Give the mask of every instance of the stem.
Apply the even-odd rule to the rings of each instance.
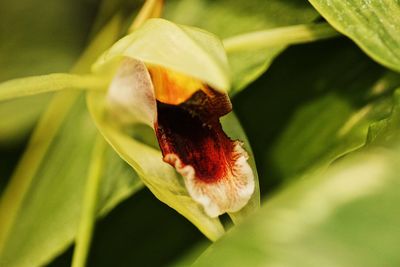
[[[161,17],[163,9],[164,4],[164,0],[159,0],[158,2],[157,0],[156,6],[155,6],[151,15],[151,18],[156,18]]]
[[[307,24],[284,27],[261,31],[253,32],[228,38],[223,41],[227,53],[246,50],[250,50],[282,45],[285,46],[287,45],[304,43],[335,37],[341,35],[327,23],[320,23],[318,24]]]
[[[146,1],[128,30],[128,33],[130,33],[142,25],[147,19],[152,18],[158,17],[161,15],[163,4],[163,0],[146,0]]]
[[[82,75],[59,73],[44,75],[15,79],[0,83],[0,101],[1,101],[37,94],[65,90],[72,90],[81,89],[96,90],[104,88],[107,84],[107,80],[93,75]]]
[[[95,145],[92,154],[92,159],[87,181],[83,203],[83,207],[81,213],[81,217],[78,229],[73,259],[72,263],[72,267],[83,267],[85,266],[89,250],[94,227],[97,211],[97,206],[99,195],[101,179],[105,160],[105,151],[106,145],[105,141],[101,135],[97,134]]]

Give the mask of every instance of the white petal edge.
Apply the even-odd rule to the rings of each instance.
[[[183,177],[187,189],[191,197],[197,202],[202,205],[205,211],[210,217],[214,218],[227,212],[236,212],[243,208],[248,202],[255,190],[254,177],[252,170],[247,161],[248,157],[247,152],[243,149],[240,141],[235,141],[234,150],[234,163],[230,169],[228,166],[228,175],[214,183],[207,183],[200,180],[196,179],[194,167],[188,165],[184,166],[182,162],[176,154],[167,154],[164,158],[165,161],[170,162]]]

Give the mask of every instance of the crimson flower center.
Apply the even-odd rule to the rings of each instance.
[[[219,120],[219,116],[229,111],[230,105],[227,106],[223,101],[219,101],[219,106],[213,104],[210,98],[202,91],[197,91],[186,101],[178,105],[173,105],[167,104],[157,101],[157,107],[158,115],[156,128],[157,137],[164,156],[171,154],[177,155],[181,162],[184,166],[189,165],[193,168],[197,179],[204,182],[214,182],[227,176],[230,164],[230,156],[233,150],[233,141],[224,133]]]

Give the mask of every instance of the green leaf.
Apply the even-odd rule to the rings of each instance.
[[[391,144],[396,142],[399,140],[400,134],[400,89],[397,89],[394,94],[393,99],[393,106],[389,116],[386,118],[376,122],[370,125],[366,142],[366,146],[377,145],[387,146],[391,147]]]
[[[33,126],[34,123],[37,119],[40,113],[44,110],[47,103],[50,99],[52,95],[50,94],[44,94],[9,101],[0,103],[0,112],[1,116],[0,125],[0,143],[4,145],[5,144],[14,144],[20,141],[22,138],[27,137],[29,131]],[[25,112],[27,107],[29,107],[29,112]]]
[[[75,103],[62,126],[48,150],[25,195],[21,206],[8,235],[8,241],[1,255],[2,263],[8,266],[35,266],[42,265],[66,248],[74,240],[80,215],[84,187],[86,182],[87,170],[90,164],[90,156],[97,131],[85,109],[85,103],[82,97]],[[109,146],[106,152],[106,169],[102,178],[101,191],[98,214],[104,215],[119,202],[141,188],[141,184],[135,173],[124,163]],[[8,208],[4,204],[1,208]]]
[[[95,137],[95,141],[91,155],[90,166],[88,169],[87,180],[85,187],[80,218],[76,238],[72,266],[75,267],[82,267],[86,266],[88,256],[98,209],[98,204],[100,196],[100,190],[102,181],[102,177],[106,163],[106,157],[105,153],[107,148],[107,144],[103,137],[98,132]]]
[[[184,1],[172,0],[166,2],[165,18],[166,18],[178,23],[199,27],[209,31],[217,35],[221,38],[226,38],[252,31],[256,31],[272,29],[285,26],[308,23],[316,19],[318,15],[312,7],[307,2],[299,0],[272,0],[268,1],[258,0],[241,1],[235,0],[208,1],[206,0],[190,0]],[[285,45],[278,45],[278,46],[228,53],[228,57],[231,67],[232,87],[231,95],[242,89],[265,72],[276,56],[285,49]]]
[[[99,58],[92,68],[97,72],[108,70],[108,66],[114,66],[115,62],[125,57],[133,58],[149,64],[159,65],[177,71],[205,82],[217,90],[226,91],[230,89],[229,74],[229,68],[225,53],[222,44],[218,38],[208,32],[198,29],[172,23],[166,20],[160,19],[150,19],[144,23],[141,27],[119,41]]]
[[[265,30],[247,33],[229,38],[223,40],[223,42],[229,57],[230,63],[233,69],[234,75],[238,81],[237,89],[230,93],[232,96],[241,90],[249,83],[259,77],[272,62],[275,57],[280,53],[278,52],[290,45],[305,43],[335,37],[339,35],[330,25],[323,23],[315,24],[302,24],[298,25],[274,28],[269,30]],[[263,55],[271,55],[265,62],[259,61],[266,57]],[[263,51],[260,58],[260,53],[251,53],[248,51]],[[255,68],[260,68],[261,72],[252,70]]]
[[[96,76],[92,75],[81,75],[71,74],[55,73],[53,74],[21,78],[7,81],[0,84],[0,101],[2,101],[20,97],[49,92],[67,90],[88,89],[97,90],[107,87],[107,81]]]
[[[276,185],[323,169],[337,158],[364,145],[370,123],[385,118],[389,113],[392,105],[391,93],[400,83],[400,76],[395,73],[389,73],[366,57],[359,49],[346,40],[335,40],[290,48],[281,56],[264,76],[235,98],[233,103],[237,114],[247,132],[254,151],[260,176],[261,188],[267,191],[273,190]]]
[[[136,140],[130,136],[115,127],[110,120],[107,120],[106,107],[106,94],[101,92],[90,92],[87,99],[90,112],[99,130],[110,144],[124,160],[132,166],[144,183],[158,199],[175,209],[189,220],[211,240],[216,240],[225,232],[218,218],[211,218],[204,212],[202,207],[193,200],[189,195],[183,183],[178,175],[172,167],[162,161],[162,156],[160,151],[141,142]]]
[[[239,51],[264,48],[269,48],[277,46],[306,43],[339,35],[328,23],[311,23],[309,24],[302,24],[298,25],[274,28],[275,29],[264,30],[246,33],[228,38],[224,39],[224,46],[228,53]]]
[[[92,2],[83,5],[80,0],[56,0],[49,2],[45,0],[32,1],[28,0],[22,0],[17,2],[9,1],[1,1],[0,6],[0,81],[26,76],[38,75],[53,72],[64,72],[68,70],[78,56],[85,44],[89,27],[92,22],[96,3]],[[3,117],[0,121],[0,143],[8,144],[12,141],[16,142],[27,135],[28,131],[31,130],[39,115],[44,109],[49,100],[49,95],[44,95],[0,103],[0,113]]]
[[[93,138],[97,132],[86,111],[83,99],[77,102],[79,92],[63,92],[56,94],[50,105],[40,120],[27,147],[1,199],[0,206],[0,258],[9,266],[23,266],[42,265],[68,246],[74,238],[76,231],[76,224],[79,218],[80,212],[81,189],[84,185]],[[100,213],[103,214],[113,208],[117,203],[131,194],[142,185],[128,166],[109,148],[107,159],[110,164],[104,174],[101,197]],[[99,33],[74,67],[74,71],[79,72],[88,71],[91,62],[111,43],[115,40],[119,30],[120,21],[117,16]],[[114,175],[119,174],[120,178],[116,180]]]
[[[178,214],[172,209],[154,197],[150,190],[144,189],[134,195],[122,203],[103,219],[97,223],[89,260],[88,266],[104,267],[115,266],[169,266],[172,261],[188,251],[197,243],[201,241],[208,245],[211,243],[188,220]],[[64,266],[70,266],[67,264],[63,265],[58,262],[54,262],[51,266],[57,267]],[[64,260],[70,254],[63,255]]]
[[[304,174],[308,175],[314,171],[318,171],[325,168],[336,159],[365,145],[369,125],[373,122],[379,120],[387,115],[391,108],[391,96],[381,97],[369,97],[377,86],[383,85],[383,90],[393,90],[393,84],[386,84],[388,75],[378,76],[375,81],[365,79],[357,81],[357,77],[362,77],[364,72],[354,73],[354,82],[347,82],[340,91],[336,90],[328,91],[316,99],[299,107],[289,122],[286,128],[276,142],[273,148],[273,158],[282,175],[288,179]],[[347,89],[349,93],[342,95],[343,89]],[[342,84],[340,79],[336,79],[335,84]],[[301,151],[302,157],[295,156]],[[400,83],[399,76],[395,85]]]
[[[37,75],[52,72],[65,72],[73,65],[86,44],[87,35],[95,13],[95,4],[82,5],[79,0],[55,0],[50,3],[45,0],[40,0],[33,2],[29,0],[22,0],[17,3],[6,1],[1,1],[0,6],[1,13],[0,20],[0,38],[2,41],[0,44],[0,65],[3,69],[0,73],[0,81],[25,76]]]
[[[368,1],[346,0],[330,0],[326,1],[316,0],[310,0],[311,3],[328,22],[339,31],[350,38],[372,58],[381,64],[391,69],[400,72],[400,3],[396,0]]]
[[[398,154],[392,155],[387,149],[393,149],[398,138],[399,105],[398,92],[392,100],[392,92],[400,83],[400,75],[385,70],[375,64],[346,41],[339,40],[288,49],[275,63],[264,77],[234,100],[234,104],[244,123],[253,146],[256,150],[258,163],[263,162],[262,178],[268,180],[278,168],[280,179],[287,179],[287,183],[273,195],[264,200],[261,210],[218,241],[193,266],[276,266],[324,266],[328,264],[335,266],[394,266],[399,260],[386,264],[378,261],[398,255],[393,248],[399,237],[388,239],[393,233],[400,234],[397,230],[398,218],[394,217],[394,197],[398,197],[399,181],[395,190],[392,184],[386,184],[385,174],[376,174],[371,169],[383,167],[397,181]],[[355,160],[348,152],[364,146],[369,124],[378,121],[371,126],[368,135],[372,136],[372,128],[375,136],[370,147],[380,145],[384,140],[386,148],[377,154],[361,150],[364,154],[357,155]],[[351,204],[364,196],[359,194],[369,181],[380,183],[382,179],[387,191],[381,192],[379,186],[373,193],[378,194],[362,206]],[[339,215],[343,209],[351,219],[346,222],[346,217],[326,218],[307,224],[317,213]],[[324,204],[332,199],[337,200],[346,189],[355,191],[355,195],[349,194],[333,206]],[[364,264],[364,255],[376,250],[381,257],[374,253],[369,260],[373,263]],[[381,218],[391,220],[391,226],[379,228]],[[311,194],[312,198],[305,207],[300,203]],[[326,171],[327,166],[335,160],[335,164]],[[264,186],[264,190],[273,190],[274,188]],[[344,154],[348,154],[340,160],[336,159]],[[387,198],[384,205],[381,200]],[[265,126],[260,121],[268,122]],[[393,245],[385,246],[386,242]],[[331,51],[328,56],[325,51]],[[389,118],[381,121],[390,114]]]
[[[394,152],[372,150],[350,157],[335,165],[322,175],[316,175],[291,185],[266,202],[261,210],[253,217],[228,233],[225,237],[213,244],[196,262],[193,266],[328,266],[397,266],[400,261],[397,246],[400,235],[398,227],[400,220],[395,203],[399,202],[400,181],[398,177],[399,167],[399,149]]]

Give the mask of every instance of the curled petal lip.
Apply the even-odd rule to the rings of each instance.
[[[121,64],[116,73],[115,77],[112,81],[109,88],[107,101],[112,115],[123,124],[143,123],[152,127],[156,119],[156,114],[157,114],[154,88],[149,74],[146,67],[142,62],[132,59],[125,59]]]
[[[254,179],[252,171],[247,161],[248,157],[247,152],[243,149],[241,141],[233,141],[225,134],[219,121],[220,117],[230,112],[232,107],[228,97],[210,89],[208,93],[197,91],[186,101],[178,105],[171,105],[157,102],[158,117],[155,129],[160,147],[163,153],[165,161],[173,166],[184,178],[185,184],[191,197],[203,206],[209,216],[215,217],[226,212],[235,212],[239,210],[247,203],[254,191]]]
[[[142,62],[132,59],[126,59],[120,68],[111,86],[109,94],[109,101],[115,105],[122,104],[130,115],[137,116],[144,112],[145,116],[139,122],[146,120],[148,125],[152,123],[162,152],[164,161],[170,164],[183,176],[186,187],[191,197],[197,202],[202,205],[206,213],[211,217],[216,217],[226,212],[236,212],[245,206],[254,192],[254,176],[252,170],[247,162],[248,156],[240,141],[231,140],[224,132],[218,118],[231,112],[232,108],[231,103],[227,94],[216,91],[204,84],[191,78],[176,79],[180,76],[161,68],[150,68],[150,76],[147,68]],[[127,90],[127,89],[136,91],[129,94],[125,93],[119,95],[118,90]],[[129,70],[136,73],[129,74]],[[190,84],[189,88],[184,87]]]

